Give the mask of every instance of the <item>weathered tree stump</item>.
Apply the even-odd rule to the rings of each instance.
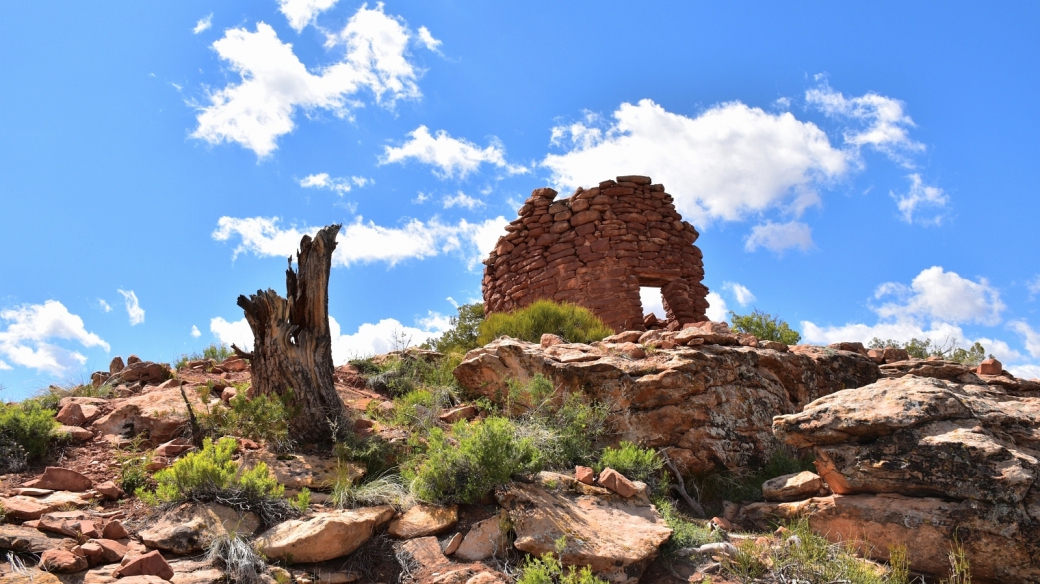
[[[297,256],[297,271],[293,271],[291,255],[286,273],[287,298],[282,298],[272,289],[238,297],[237,304],[243,309],[254,336],[253,353],[246,353],[235,347],[236,352],[251,361],[253,395],[276,395],[282,397],[291,392],[289,403],[295,413],[289,424],[289,438],[302,443],[324,443],[334,439],[335,429],[348,430],[346,411],[334,388],[333,366],[328,311],[328,286],[332,256],[341,225],[335,223],[320,230],[313,239],[306,235],[302,238]]]

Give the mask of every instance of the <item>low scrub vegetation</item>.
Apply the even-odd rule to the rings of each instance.
[[[622,441],[617,448],[609,447],[605,448],[596,467],[597,472],[609,467],[631,479],[653,484],[659,481],[664,463],[658,453],[650,449],[644,449],[629,441]]]
[[[210,359],[221,362],[234,354],[228,345],[221,343],[219,344],[212,344],[204,348],[201,353],[197,351],[189,354],[183,354],[176,364],[175,369],[180,369],[187,365],[189,361],[209,360]]]
[[[535,343],[539,342],[543,334],[555,334],[572,343],[589,343],[601,340],[614,332],[608,327],[588,309],[568,303],[559,303],[548,300],[539,300],[524,308],[508,313],[494,313],[487,316],[479,326],[478,346],[484,345],[503,335]]]
[[[755,308],[751,314],[739,315],[731,311],[730,318],[734,330],[752,335],[761,340],[775,341],[790,345],[797,344],[801,338],[800,334],[789,326],[787,322],[778,317]]]
[[[450,329],[440,337],[425,344],[426,348],[434,349],[442,353],[464,353],[480,346],[478,342],[480,325],[484,320],[484,307],[482,302],[457,306],[458,314],[450,318]]]
[[[782,449],[773,452],[763,466],[757,470],[740,472],[722,471],[696,476],[691,481],[693,486],[699,494],[700,501],[707,509],[721,512],[722,501],[743,502],[762,501],[762,484],[769,479],[806,470],[816,471],[811,458],[799,458]]]
[[[591,570],[587,567],[564,566],[558,557],[566,546],[566,537],[555,542],[557,553],[547,552],[540,557],[528,556],[521,566],[520,573],[516,580],[517,584],[608,584],[606,580],[601,579],[592,574]]]
[[[289,450],[289,421],[294,413],[290,405],[293,398],[291,390],[280,396],[261,395],[250,398],[246,395],[247,385],[240,386],[236,396],[230,400],[226,407],[222,402],[211,406],[212,397],[210,384],[199,387],[198,391],[200,399],[204,405],[203,411],[197,412],[199,425],[204,435],[216,437],[231,435],[268,443],[276,451]]]
[[[231,458],[238,444],[233,438],[223,438],[216,442],[206,439],[201,450],[190,453],[176,461],[171,467],[159,471],[153,477],[156,484],[155,491],[137,490],[137,496],[147,502],[154,505],[184,501],[217,502],[240,510],[256,512],[266,523],[274,523],[293,514],[291,506],[283,497],[284,487],[271,477],[265,463],[259,462],[249,469],[243,469]]]
[[[930,339],[921,340],[914,338],[904,343],[891,339],[885,340],[875,337],[866,346],[871,349],[898,348],[904,348],[911,358],[924,359],[931,357],[936,357],[961,363],[970,367],[977,367],[987,356],[984,346],[977,341],[968,349],[957,347],[957,339],[948,339],[942,343],[937,343]]]
[[[43,406],[38,400],[26,400],[20,403],[10,404],[0,403],[0,472],[4,473],[24,471],[30,463],[43,459],[48,450],[48,446],[55,440],[54,431],[59,424],[54,420],[55,412]]]

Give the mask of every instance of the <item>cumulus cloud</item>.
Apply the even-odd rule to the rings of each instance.
[[[418,30],[418,37],[420,41],[428,50],[439,53],[439,48],[443,41],[434,38],[430,32],[425,26],[421,26]]]
[[[1025,365],[1019,365],[1006,367],[1006,369],[1016,377],[1024,379],[1036,379],[1040,378],[1040,365],[1030,364]]]
[[[640,297],[644,315],[649,314],[655,314],[659,318],[663,319],[667,317],[663,303],[663,299],[660,288],[652,287],[640,287]]]
[[[57,375],[67,374],[86,363],[87,358],[79,352],[56,345],[53,341],[60,340],[72,341],[86,348],[101,347],[107,352],[111,348],[99,336],[86,330],[82,318],[70,312],[61,302],[49,300],[41,304],[28,304],[0,311],[0,320],[7,321],[7,329],[0,331],[0,355],[16,365],[47,372]],[[4,362],[5,370],[12,366]]]
[[[529,171],[525,166],[511,164],[506,161],[503,147],[495,140],[488,146],[482,149],[475,144],[464,139],[453,138],[445,130],[438,130],[434,136],[425,125],[422,125],[407,135],[411,138],[399,147],[386,146],[380,164],[402,163],[413,159],[433,167],[434,174],[441,178],[464,178],[471,173],[477,171],[481,165],[486,163],[505,170],[510,174],[523,174]]]
[[[1030,295],[1028,300],[1034,300],[1037,294],[1040,294],[1040,273],[1028,281],[1026,285],[1028,291]]]
[[[392,106],[397,99],[417,98],[421,95],[416,81],[419,74],[408,59],[407,50],[412,35],[400,19],[384,13],[382,3],[370,10],[365,4],[350,19],[342,31],[327,36],[326,49],[342,48],[345,54],[340,61],[313,71],[308,70],[294,53],[291,44],[282,42],[272,27],[264,22],[257,23],[255,33],[240,27],[227,30],[213,45],[215,51],[242,80],[209,94],[209,105],[199,108],[198,125],[192,136],[212,144],[235,142],[253,151],[262,158],[271,154],[277,147],[277,138],[294,130],[294,117],[298,110],[310,111],[325,110],[339,117],[346,117],[353,107],[361,105],[359,91],[370,90],[377,103]],[[282,5],[302,5],[293,0]]]
[[[899,283],[884,283],[875,290],[875,299],[894,297],[895,301],[887,302],[874,309],[880,317],[900,320],[933,319],[956,323],[970,322],[993,326],[1001,321],[1000,313],[1007,307],[1002,301],[998,290],[991,286],[985,278],[980,278],[976,281],[964,278],[951,271],[946,271],[940,266],[933,266],[922,271],[914,278],[909,287]]]
[[[745,250],[751,252],[763,247],[779,254],[790,248],[798,248],[805,252],[814,246],[811,234],[811,228],[805,223],[794,221],[783,223],[776,223],[768,221],[753,227],[751,232],[745,239]]]
[[[723,285],[723,289],[728,290],[734,295],[737,301],[741,306],[745,306],[757,299],[752,292],[746,287],[736,282],[725,282]]]
[[[1040,358],[1040,332],[1032,328],[1028,323],[1023,320],[1017,320],[1009,323],[1009,326],[1015,331],[1020,334],[1022,338],[1027,351],[1035,358]]]
[[[471,269],[480,258],[490,253],[508,221],[500,216],[480,223],[473,223],[463,220],[454,225],[443,223],[435,218],[425,222],[415,219],[410,220],[401,227],[383,227],[359,217],[352,223],[346,225],[337,240],[338,244],[333,256],[333,266],[349,266],[356,263],[387,262],[392,265],[407,259],[422,259],[456,251],[469,259]],[[241,218],[221,217],[212,236],[215,240],[226,242],[236,236],[240,242],[233,251],[233,257],[246,252],[263,257],[287,257],[295,254],[303,234],[313,235],[320,229],[316,227],[300,227],[280,228],[278,218]]]
[[[112,311],[112,307],[104,300],[99,298],[98,301],[99,305],[103,312],[107,313]]]
[[[288,21],[290,26],[298,33],[302,31],[305,27],[314,22],[318,14],[327,10],[334,6],[338,0],[279,0],[279,9]]]
[[[906,320],[902,321],[881,322],[871,325],[860,323],[851,323],[839,326],[821,326],[809,321],[801,321],[803,340],[808,343],[825,344],[844,341],[868,343],[875,337],[884,340],[892,339],[902,342],[915,338],[923,340],[930,339],[940,344],[949,340],[957,339],[962,345],[966,340],[963,330],[954,324],[939,322],[928,324]]]
[[[201,335],[201,331],[196,327],[198,326],[193,325],[191,329],[191,333],[190,333],[193,338],[199,338]]]
[[[342,196],[343,194],[352,190],[353,186],[363,187],[374,182],[369,178],[358,176],[352,176],[348,178],[336,177],[332,177],[327,173],[310,174],[297,182],[304,188],[316,188],[329,190],[333,191]]]
[[[229,346],[234,345],[245,351],[251,351],[253,346],[253,333],[247,321],[244,317],[237,321],[228,321],[221,317],[216,317],[211,319],[210,324],[210,329],[220,342]]]
[[[0,360],[0,370],[11,370],[14,368],[2,360]]]
[[[457,206],[466,208],[472,211],[480,207],[484,207],[485,203],[483,201],[469,196],[460,191],[456,195],[445,197],[443,200],[443,205],[445,209]]]
[[[623,103],[613,114],[613,122],[605,125],[596,116],[588,115],[583,121],[553,129],[553,143],[567,148],[564,153],[547,155],[542,164],[551,170],[553,182],[561,187],[589,186],[616,174],[645,174],[664,184],[675,199],[677,210],[696,224],[703,225],[715,220],[735,221],[775,208],[795,215],[820,202],[817,187],[845,175],[850,167],[847,153],[833,147],[825,133],[812,123],[799,121],[790,112],[771,113],[736,102],[717,105],[694,117],[671,113],[647,98],[635,104]]]
[[[212,24],[212,20],[213,14],[211,13],[198,21],[193,29],[193,34],[199,34],[211,28]]]
[[[845,132],[844,138],[847,143],[855,147],[870,146],[884,153],[898,162],[909,164],[907,155],[924,151],[924,145],[911,139],[908,132],[916,125],[904,110],[905,104],[898,100],[871,92],[859,97],[846,97],[840,92],[834,91],[825,81],[818,87],[807,91],[806,99],[809,104],[816,107],[829,116],[844,119],[855,125]]]
[[[707,318],[714,322],[723,322],[727,320],[728,316],[728,309],[725,301],[717,292],[709,292],[707,296],[709,307],[706,312]]]
[[[138,298],[133,290],[127,291],[120,289],[117,291],[124,297],[126,310],[128,314],[130,325],[133,326],[143,323],[145,319],[145,312],[140,306]]]
[[[948,204],[948,197],[941,188],[924,184],[919,174],[913,173],[907,177],[910,181],[909,191],[903,194],[889,193],[896,201],[903,220],[908,223],[916,223],[928,225],[940,225],[944,217],[941,212],[925,219],[914,215],[922,208],[931,208],[940,211]]]
[[[333,363],[338,366],[352,359],[380,354],[401,348],[403,344],[414,346],[437,337],[450,328],[449,318],[430,311],[427,316],[418,320],[418,326],[407,326],[392,318],[383,319],[376,323],[366,323],[359,326],[356,332],[349,334],[343,334],[341,327],[334,317],[329,317],[330,332],[332,340]],[[211,319],[211,329],[221,342],[229,345],[233,343],[244,350],[252,350],[253,335],[245,318],[232,322],[219,317]]]

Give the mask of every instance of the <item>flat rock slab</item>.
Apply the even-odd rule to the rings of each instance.
[[[41,553],[46,550],[59,547],[65,538],[51,536],[33,528],[6,524],[2,524],[0,528],[0,549],[24,553]]]
[[[652,505],[639,504],[616,497],[571,494],[566,491],[548,490],[533,484],[514,483],[499,490],[496,495],[501,506],[507,509],[516,534],[515,547],[536,556],[555,551],[556,540],[566,537],[566,545],[560,556],[564,565],[589,566],[595,574],[611,582],[636,583],[646,565],[658,554],[658,549],[673,533]]]
[[[768,501],[779,502],[794,501],[818,495],[820,490],[824,485],[822,478],[818,475],[809,471],[789,474],[767,480],[762,487],[763,497]]]
[[[82,507],[90,503],[90,499],[86,494],[63,491],[59,491],[43,497],[16,496],[0,499],[6,514],[10,518],[23,521],[39,519],[43,514],[58,511],[67,506]]]
[[[40,489],[45,489],[57,491],[66,491],[81,492],[89,490],[93,485],[91,480],[78,472],[60,467],[46,467],[41,477],[24,483],[22,487]]]
[[[388,532],[391,536],[401,539],[409,539],[435,535],[451,529],[458,522],[458,509],[456,505],[446,506],[438,506],[418,504],[412,507],[401,516],[392,520],[388,528]]]
[[[396,514],[392,506],[376,507],[319,513],[307,519],[286,521],[261,534],[254,542],[257,549],[267,557],[300,563],[320,562],[345,556],[353,552],[371,537],[375,529],[389,521]]]
[[[265,462],[272,477],[288,489],[331,490],[342,473],[350,480],[354,481],[364,476],[365,470],[363,466],[355,463],[340,463],[337,459],[308,455],[279,456],[267,451],[245,451],[242,456],[242,463],[245,468],[251,468],[259,462]]]
[[[259,528],[259,519],[254,513],[243,513],[221,505],[186,503],[164,513],[146,529],[139,533],[140,540],[149,547],[184,555],[205,550],[216,537],[233,533],[250,536]]]

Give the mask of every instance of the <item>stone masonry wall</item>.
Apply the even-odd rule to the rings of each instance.
[[[664,191],[664,187],[643,176],[621,176],[587,190],[579,187],[572,197],[554,202],[557,192],[549,188],[535,189],[484,264],[483,290],[485,313],[505,312],[521,308],[543,298],[585,306],[616,331],[646,329],[639,291],[641,286],[660,288],[671,329],[687,323],[705,321],[708,289],[700,283],[704,275],[701,251],[693,244],[700,234],[676,212],[671,196]]]

